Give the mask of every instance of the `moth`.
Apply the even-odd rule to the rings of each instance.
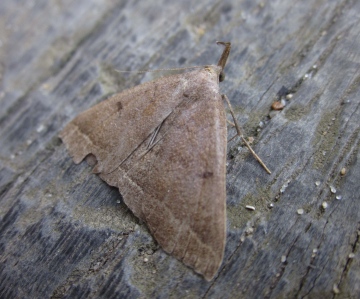
[[[208,65],[192,71],[162,78],[136,86],[115,95],[80,114],[66,126],[59,135],[76,164],[89,155],[97,160],[92,172],[97,174],[108,184],[118,188],[126,204],[137,218],[145,222],[154,238],[165,251],[196,271],[209,281],[215,276],[222,262],[226,237],[226,187],[225,182],[226,172],[227,128],[223,97],[219,90],[219,83],[224,77],[223,72],[231,47],[231,43],[217,42],[225,47],[217,65]]]

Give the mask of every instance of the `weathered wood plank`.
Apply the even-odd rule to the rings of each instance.
[[[360,227],[359,188],[360,174],[359,160],[360,46],[360,1],[279,1],[264,2],[246,1],[162,2],[93,1],[4,1],[0,2],[0,71],[1,77],[0,146],[0,298],[150,298],[198,298],[330,298],[358,298],[360,291],[359,235]],[[121,202],[119,193],[92,174],[86,163],[74,165],[57,136],[59,132],[75,115],[112,94],[164,74],[119,74],[115,70],[134,70],[168,68],[216,63],[221,50],[216,47],[214,40],[232,41],[232,51],[222,88],[232,102],[240,122],[249,136],[255,136],[255,149],[274,173],[268,176],[237,139],[229,144],[227,188],[228,231],[224,262],[216,279],[209,283],[157,247],[148,231]],[[271,105],[281,94],[286,95],[284,111],[271,111]],[[247,204],[257,207],[254,212],[244,209]],[[337,189],[336,195],[330,191],[330,185]],[[299,208],[305,209],[302,215],[296,214]],[[339,173],[345,167],[346,175]],[[235,134],[231,128],[229,137]]]

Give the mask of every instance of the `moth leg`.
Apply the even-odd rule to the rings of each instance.
[[[164,119],[160,124],[153,132],[148,145],[147,146],[145,152],[144,152],[140,155],[139,159],[143,158],[155,145],[163,139],[166,134],[166,131],[164,134],[164,136],[163,136],[156,141],[155,140],[159,132],[161,127],[165,121],[168,117]]]
[[[234,125],[235,127],[237,132],[237,136],[239,136],[245,144],[249,150],[255,158],[267,172],[267,173],[271,174],[271,172],[261,159],[255,152],[251,147],[244,137],[239,125],[237,121],[236,120],[235,115],[230,102],[227,96],[223,94],[222,97],[222,99],[226,101],[233,119],[234,121]],[[230,139],[232,140],[234,137]]]
[[[148,145],[147,146],[145,152],[140,155],[139,159],[140,159],[148,153],[162,138],[161,138],[155,142],[154,142],[158,133],[159,132],[161,127],[166,119],[164,119],[159,126],[155,128],[154,132],[153,132]],[[111,173],[117,169],[137,150],[137,148],[134,150],[123,160],[121,162],[114,170],[109,172],[108,174]]]
[[[156,144],[164,138],[167,133],[167,131],[163,132],[161,137],[157,140],[155,142],[155,140],[158,135],[161,128],[165,122],[165,121],[169,120],[171,116],[178,114],[181,111],[178,108],[185,104],[189,102],[189,100],[187,101],[183,101],[161,122],[155,129],[146,148],[146,151],[142,154],[141,154],[140,158],[144,157]]]
[[[153,133],[148,145],[147,144],[147,149],[150,149],[150,147],[153,147],[154,141],[156,139],[156,135],[157,136],[160,129],[164,122],[164,119],[160,124],[155,130]]]
[[[229,143],[234,139],[239,136],[237,134],[235,135],[228,140],[227,142]]]
[[[229,143],[234,139],[239,136],[237,134],[235,135],[228,140],[227,142]],[[227,119],[226,118],[227,123],[233,127],[235,127],[235,124]]]
[[[152,149],[164,136],[162,136],[159,140],[155,141],[156,138],[159,132],[165,121],[167,121],[172,116],[178,114],[180,110],[179,109],[175,109],[162,121],[158,127],[156,127],[150,139],[149,143],[146,148],[146,152],[142,155],[144,155]],[[181,105],[185,105],[183,104],[189,102],[187,101],[183,101],[180,105],[176,107],[177,108],[181,107]],[[166,131],[162,134],[167,134],[167,131]]]
[[[227,123],[234,127],[235,127],[235,124],[227,119],[227,121],[226,119]]]

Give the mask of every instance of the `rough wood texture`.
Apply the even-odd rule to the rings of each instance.
[[[0,297],[5,298],[202,298],[358,298],[360,291],[359,233],[360,225],[359,185],[360,179],[359,154],[360,50],[360,1],[323,0],[291,1],[162,1],[122,2],[88,0],[55,2],[46,0],[30,1],[1,0],[0,5],[0,70],[1,74],[0,157]],[[110,187],[93,174],[86,163],[75,165],[57,136],[61,129],[79,113],[112,94],[165,73],[121,74],[114,71],[168,68],[216,63],[221,50],[214,44],[215,40],[232,41],[232,50],[226,70],[226,78],[220,87],[232,102],[239,120],[248,135],[255,137],[255,149],[273,172],[269,177],[237,139],[228,144],[227,209],[227,239],[224,259],[218,276],[210,283],[157,247],[147,229],[126,209],[117,190]],[[271,111],[271,104],[282,96],[287,98],[283,111]],[[256,206],[255,212],[245,209],[246,204]],[[229,138],[235,134],[234,129],[229,129]],[[346,175],[340,175],[341,168],[346,168]],[[298,209],[304,209],[302,216],[297,213]],[[330,186],[336,188],[336,194],[331,192]]]

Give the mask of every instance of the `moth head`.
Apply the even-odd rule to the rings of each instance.
[[[221,82],[225,80],[225,75],[224,71],[221,71],[219,75],[219,82]]]
[[[228,57],[230,53],[231,47],[231,43],[229,42],[219,42],[218,40],[217,44],[224,46],[224,49],[222,54],[219,60],[218,65],[222,69],[219,75],[219,82],[220,82],[224,81],[225,77],[224,70]]]

